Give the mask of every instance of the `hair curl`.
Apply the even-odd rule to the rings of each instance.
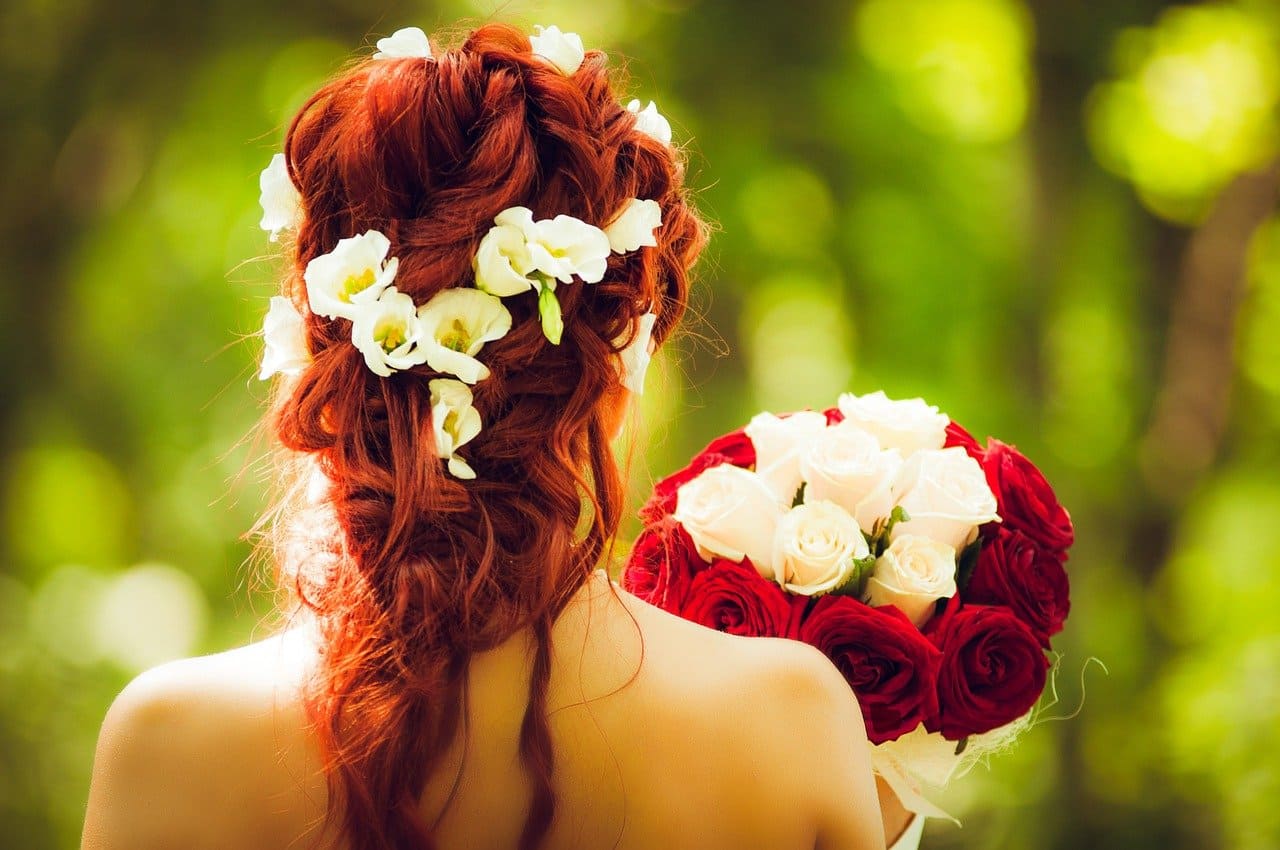
[[[305,329],[313,361],[297,378],[280,384],[266,421],[290,459],[283,479],[286,495],[271,514],[278,579],[300,611],[314,614],[324,648],[321,671],[306,692],[306,706],[321,746],[330,793],[329,822],[340,822],[353,850],[433,846],[432,829],[416,812],[424,786],[466,717],[465,681],[470,657],[528,628],[536,640],[532,685],[520,735],[520,755],[535,789],[519,846],[535,848],[550,828],[556,803],[546,702],[551,622],[604,556],[617,530],[624,492],[610,445],[608,398],[617,391],[616,342],[646,310],[657,313],[655,341],[666,340],[686,309],[690,270],[706,240],[706,227],[689,202],[679,153],[639,131],[608,80],[605,55],[593,50],[570,78],[532,53],[527,35],[507,25],[489,24],[433,59],[364,60],[325,85],[301,108],[288,130],[284,154],[305,210],[284,291],[299,307],[307,302],[301,271],[340,239],[374,227],[388,235],[400,263],[395,285],[421,304],[442,289],[472,284],[471,255],[499,211],[524,204],[540,219],[565,213],[602,227],[633,197],[655,199],[663,209],[658,246],[612,257],[603,282],[560,287],[565,330],[560,346],[543,338],[533,297],[505,299],[515,321],[508,336],[486,345],[482,356],[492,375],[474,388],[485,428],[466,450],[479,478],[463,483],[446,474],[434,451],[428,381],[439,375],[423,365],[382,379],[369,371],[350,340],[349,322],[308,315]]]

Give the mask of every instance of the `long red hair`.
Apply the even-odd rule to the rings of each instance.
[[[330,793],[329,816],[356,850],[433,846],[432,829],[416,812],[427,781],[466,718],[465,681],[470,657],[528,628],[536,641],[532,681],[520,737],[520,755],[535,789],[519,846],[537,847],[554,817],[553,756],[545,703],[550,670],[549,635],[554,618],[605,555],[618,527],[624,492],[610,444],[609,400],[618,390],[617,353],[638,314],[656,312],[655,340],[667,339],[685,310],[690,269],[706,240],[706,227],[688,202],[679,152],[637,130],[635,116],[620,105],[601,53],[592,50],[572,77],[532,54],[527,35],[506,25],[488,24],[433,59],[362,60],[319,90],[300,110],[288,130],[284,155],[305,209],[284,291],[300,309],[307,303],[301,274],[310,260],[334,248],[339,239],[373,228],[386,233],[401,264],[394,284],[420,304],[444,288],[472,285],[471,257],[496,215],[508,206],[527,205],[539,219],[564,213],[602,227],[633,197],[657,200],[663,212],[657,247],[612,256],[603,282],[560,286],[565,332],[558,346],[542,337],[534,296],[504,299],[515,320],[509,335],[485,346],[482,358],[493,374],[474,388],[484,431],[463,451],[479,477],[463,482],[448,475],[434,450],[428,382],[439,375],[423,365],[382,379],[370,371],[350,341],[350,323],[304,313],[312,362],[298,377],[279,384],[267,421],[289,460],[281,480],[286,493],[271,516],[273,550],[282,587],[316,622],[323,646],[322,667],[306,691],[306,706],[321,746]]]

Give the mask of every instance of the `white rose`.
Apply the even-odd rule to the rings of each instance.
[[[275,374],[297,375],[312,360],[306,345],[304,321],[290,300],[282,296],[272,296],[269,309],[264,319],[263,334],[266,341],[258,379],[264,380]]]
[[[802,411],[783,418],[767,412],[756,415],[746,427],[745,432],[752,442],[756,452],[756,469],[761,478],[768,484],[781,504],[789,508],[802,481],[800,468],[801,458],[827,426],[825,415],[811,411]]]
[[[535,34],[529,38],[533,52],[555,65],[560,72],[567,76],[573,75],[581,65],[585,57],[584,45],[579,35],[572,32],[563,32],[555,25],[545,27],[535,24]]]
[[[302,216],[301,197],[289,176],[284,155],[278,152],[272,158],[269,164],[260,174],[260,205],[263,211],[260,228],[270,233],[270,241],[276,241],[281,230],[296,228]]]
[[[775,528],[781,515],[781,510],[773,494],[760,478],[750,471],[727,463],[708,469],[678,489],[674,517],[686,530],[703,559],[709,561],[716,557],[737,561],[748,557],[759,573],[768,578],[774,577],[771,562]]]
[[[856,424],[874,435],[885,449],[897,448],[906,456],[916,451],[942,448],[946,438],[945,430],[950,420],[935,407],[918,398],[899,400],[889,399],[881,390],[861,396],[845,393],[840,396],[838,406],[846,421]]]
[[[426,362],[427,350],[422,344],[423,338],[422,327],[417,315],[417,309],[411,297],[392,286],[381,292],[378,298],[372,301],[357,303],[358,310],[352,322],[352,342],[363,355],[368,368],[380,376],[386,377],[396,370],[404,370]]]
[[[420,322],[426,361],[435,371],[451,373],[466,383],[473,384],[488,377],[489,369],[476,358],[485,343],[500,339],[509,331],[512,323],[511,315],[499,298],[473,288],[451,288],[440,291],[416,311]]]
[[[805,502],[825,500],[838,504],[855,517],[863,531],[871,534],[877,521],[888,516],[895,503],[894,487],[903,462],[897,450],[882,450],[876,438],[856,425],[842,423],[827,428],[816,437],[801,457],[800,471],[806,485],[804,495]]]
[[[872,574],[865,587],[864,601],[873,606],[893,605],[905,614],[918,628],[928,621],[935,609],[936,600],[956,595],[956,551],[952,546],[932,539],[911,534],[898,535],[877,560]]]
[[[996,499],[979,464],[960,447],[921,451],[907,458],[897,484],[900,494],[898,503],[908,514],[909,520],[895,525],[890,537],[895,540],[902,535],[920,535],[948,544],[960,553],[975,536],[979,525],[998,519]]]
[[[618,369],[620,381],[628,390],[637,395],[643,395],[645,376],[651,360],[650,346],[652,333],[657,316],[650,312],[638,317],[634,321],[634,328],[631,341],[619,349]],[[621,346],[622,340],[614,340],[614,346]]]
[[[446,460],[449,472],[459,479],[474,479],[476,475],[473,469],[455,453],[458,449],[476,437],[481,430],[482,423],[478,412],[472,404],[473,394],[465,384],[451,379],[434,379],[429,382],[431,413],[437,456]]]
[[[424,31],[417,27],[408,27],[397,30],[390,36],[378,40],[376,44],[377,50],[372,57],[376,59],[416,58],[430,59],[432,55],[428,38]]]
[[[623,210],[604,230],[612,250],[616,253],[624,253],[637,250],[643,246],[653,247],[658,244],[653,231],[662,224],[662,214],[660,205],[656,201],[632,198],[627,203]]]
[[[776,529],[773,558],[775,577],[783,588],[793,593],[813,596],[830,592],[846,581],[857,568],[857,561],[870,555],[868,544],[854,517],[833,502],[817,501],[796,506],[783,516]]]
[[[329,318],[346,318],[354,321],[361,303],[374,301],[394,280],[398,266],[398,258],[387,258],[390,244],[386,236],[374,229],[362,234],[340,240],[332,251],[312,259],[305,268],[304,275],[311,312]]]
[[[658,110],[656,104],[651,100],[642,110],[640,100],[634,99],[627,104],[627,110],[636,115],[636,130],[652,137],[666,145],[670,145],[672,138],[672,130],[669,122]]]

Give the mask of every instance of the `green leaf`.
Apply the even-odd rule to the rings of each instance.
[[[876,558],[873,554],[854,561],[854,567],[846,581],[830,592],[834,594],[852,596],[859,599],[864,591],[866,582],[875,568]]]
[[[802,482],[800,488],[797,490],[792,502],[792,506],[793,508],[803,504],[806,485],[806,483]]]
[[[969,741],[969,736],[964,736],[957,744],[954,754],[958,756],[963,753],[967,746]]]
[[[958,590],[962,595],[966,589],[977,563],[983,544],[983,538],[979,536],[963,550],[958,559],[958,565],[956,581]]]
[[[872,554],[877,557],[882,554],[890,546],[890,537],[894,526],[899,523],[909,521],[910,515],[900,506],[895,506],[887,517],[877,522],[868,541]]]
[[[540,291],[538,301],[539,311],[543,333],[552,344],[558,345],[561,340],[563,329],[563,322],[560,306],[553,288],[549,286],[543,286]]]

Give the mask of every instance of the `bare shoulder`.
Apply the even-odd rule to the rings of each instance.
[[[870,750],[858,701],[840,672],[820,651],[802,642],[771,638],[747,638],[716,632],[651,608],[669,623],[650,615],[649,637],[659,633],[657,652],[667,648],[666,657],[653,658],[654,668],[669,662],[694,672],[699,683],[692,686],[699,716],[692,721],[703,728],[701,738],[716,750],[705,754],[747,777],[767,776],[766,782],[747,781],[737,791],[749,809],[753,799],[763,812],[798,812],[816,847],[822,850],[860,850],[885,846],[880,809],[870,762]]]
[[[241,837],[275,832],[265,803],[288,791],[287,777],[306,773],[301,706],[296,694],[303,657],[296,642],[279,635],[228,652],[171,662],[149,670],[131,681],[112,703],[103,722],[96,751],[82,846],[99,850],[117,848],[251,846]]]

